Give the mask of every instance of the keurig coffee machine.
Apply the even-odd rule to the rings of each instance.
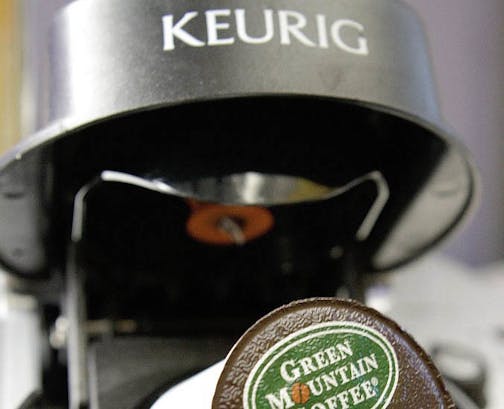
[[[76,0],[60,10],[48,35],[49,75],[44,123],[35,134],[27,136],[0,159],[0,260],[14,290],[37,297],[44,336],[43,382],[22,408],[140,409],[153,407],[163,392],[225,358],[238,338],[261,317],[280,306],[304,299],[326,300],[336,296],[364,302],[365,283],[377,273],[391,270],[417,258],[445,238],[466,215],[475,195],[475,174],[466,152],[449,131],[439,110],[424,32],[417,15],[398,0],[198,0]],[[307,406],[314,391],[291,376],[296,397],[269,399],[272,408],[403,408],[393,396],[374,401],[373,377],[345,403],[339,398]],[[319,356],[289,369],[307,375],[323,367],[323,359],[339,360],[353,352],[343,338],[335,338],[341,354]],[[389,343],[376,334],[378,327],[363,333],[386,358]],[[372,355],[361,359],[360,373],[375,366]],[[218,405],[213,407],[238,408],[237,403]],[[369,396],[368,406],[360,402],[360,396]],[[458,409],[471,409],[458,401]]]

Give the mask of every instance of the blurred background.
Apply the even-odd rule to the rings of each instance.
[[[481,177],[481,200],[470,221],[452,236],[437,253],[412,266],[408,266],[388,280],[386,291],[378,285],[370,293],[370,303],[399,321],[431,352],[442,343],[471,348],[482,355],[490,370],[489,380],[484,387],[488,397],[488,409],[502,409],[504,405],[504,319],[501,314],[504,309],[504,0],[405,0],[416,9],[424,22],[430,42],[442,109],[448,125],[471,152]],[[45,122],[46,108],[44,91],[47,80],[47,34],[53,15],[69,0],[0,0],[0,155],[23,136],[29,136]],[[26,378],[23,386],[12,373],[31,374],[38,353],[30,345],[38,334],[33,312],[37,307],[31,300],[20,297],[7,301],[0,276],[0,409],[14,409],[30,386],[39,380]]]

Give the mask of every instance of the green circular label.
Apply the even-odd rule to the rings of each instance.
[[[292,334],[272,347],[256,365],[250,374],[245,385],[243,397],[244,409],[377,409],[387,408],[397,387],[399,373],[397,355],[388,340],[377,331],[366,326],[350,322],[331,322],[312,326]]]

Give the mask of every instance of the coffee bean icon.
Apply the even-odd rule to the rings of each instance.
[[[292,387],[291,396],[292,394],[292,400],[297,404],[303,404],[307,402],[309,400],[310,396],[310,391],[309,387],[305,384],[301,383],[295,383]]]

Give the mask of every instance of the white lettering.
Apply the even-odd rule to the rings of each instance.
[[[328,407],[328,409],[338,409],[337,400],[338,399],[334,396],[326,400],[325,402]]]
[[[341,384],[345,384],[349,382],[350,382],[350,380],[347,375],[348,367],[344,366],[340,368],[339,368],[336,370],[334,372],[339,375],[342,380]]]
[[[361,386],[361,384],[350,389],[349,390],[351,396],[353,401],[353,405],[359,404],[363,402],[364,402],[365,398],[362,395],[360,390]]]
[[[354,380],[360,377],[365,374],[360,372],[354,363],[351,363],[349,364],[351,376],[351,380]]]
[[[304,375],[307,375],[313,372],[316,372],[318,368],[314,365],[312,359],[309,357],[304,357],[306,358],[302,358],[299,362],[303,370]]]
[[[183,28],[187,23],[197,17],[198,13],[196,12],[189,12],[184,15],[184,17],[174,25],[173,22],[173,15],[167,15],[162,18],[163,23],[164,41],[164,51],[172,51],[175,47],[175,37],[187,44],[194,47],[201,47],[205,45],[205,43],[186,32]]]
[[[341,359],[345,359],[348,356],[353,356],[353,352],[350,344],[348,340],[346,340],[345,339],[344,344],[337,344],[337,348],[340,354],[341,358]]]
[[[352,20],[343,19],[337,21],[333,24],[331,28],[331,32],[332,38],[335,44],[341,49],[347,52],[359,55],[369,55],[369,51],[367,39],[363,36],[364,32],[364,28],[361,24],[356,22]],[[342,30],[345,28],[351,28],[356,29],[359,35],[357,47],[353,47],[345,42],[342,38]]]
[[[348,409],[349,407],[349,401],[348,392],[346,391],[343,392],[337,395],[337,397],[340,402],[341,408],[344,409]]]
[[[316,16],[318,32],[319,42],[319,47],[324,48],[329,48],[328,38],[327,31],[326,16],[320,14]]]
[[[331,347],[325,350],[325,352],[329,359],[331,364],[334,364],[340,361],[341,359],[341,358],[336,351],[336,349],[335,347]]]
[[[327,367],[329,364],[330,363],[326,361],[325,356],[323,351],[321,351],[314,354],[313,357],[317,363],[318,369],[321,369]]]
[[[362,388],[364,391],[366,396],[366,400],[370,399],[376,396],[376,391],[373,387],[371,382],[370,381],[366,381],[362,383]]]
[[[250,33],[251,27],[247,25],[247,12],[244,8],[232,9],[224,9],[206,10],[205,18],[207,38],[206,42],[196,37],[188,31],[187,26],[200,15],[195,11],[187,12],[180,20],[174,21],[174,15],[166,15],[162,17],[163,29],[163,46],[165,51],[173,51],[176,47],[176,40],[180,41],[186,45],[193,47],[231,45],[238,41],[248,44],[263,44],[273,41],[278,29],[280,45],[291,45],[296,42],[308,47],[318,47],[326,50],[333,44],[341,50],[351,54],[364,56],[369,55],[369,48],[364,26],[358,22],[348,19],[339,19],[330,24],[326,15],[317,14],[308,20],[306,16],[299,12],[291,10],[278,10],[266,9],[262,11],[264,19],[264,32],[260,23],[258,32],[254,30]],[[309,38],[304,30],[308,25],[309,20],[312,26],[310,30],[316,32],[317,37],[316,42]],[[232,22],[233,16],[236,27],[236,35],[231,35],[233,27]],[[331,364],[336,357],[335,352],[330,351]],[[347,351],[339,350],[341,360]],[[275,13],[279,15],[275,20]]]
[[[301,30],[307,25],[307,21],[305,16],[298,12],[292,11],[278,11],[279,16],[280,34],[280,38],[281,44],[286,45],[291,45],[291,35],[304,45],[311,47],[315,47],[315,44],[309,39],[305,35]]]
[[[316,396],[320,396],[324,391],[324,389],[319,376],[313,380],[310,380],[307,384],[312,394]],[[318,385],[318,390],[315,384],[316,382]]]
[[[245,15],[246,11],[243,9],[236,9],[235,12],[236,19],[237,31],[238,36],[243,42],[251,44],[261,44],[266,43],[272,40],[274,36],[274,27],[273,10],[264,10],[265,24],[265,32],[264,36],[260,37],[252,37],[247,33],[246,24],[246,20]]]
[[[208,36],[208,45],[210,46],[229,45],[234,43],[234,37],[223,38],[219,38],[219,31],[226,30],[230,29],[230,24],[226,22],[218,22],[217,19],[219,17],[223,17],[230,16],[232,10],[226,9],[222,9],[218,10],[212,10],[206,11],[207,32]]]
[[[371,354],[370,356],[366,357],[364,357],[364,361],[366,365],[368,373],[372,371],[373,369],[377,370],[379,366],[378,365],[377,359],[375,354]]]
[[[332,371],[331,373],[322,375],[322,380],[324,381],[326,388],[328,391],[332,389],[333,388],[338,387],[338,385],[339,385],[335,375]]]
[[[279,391],[279,395],[277,398],[276,394],[269,394],[265,397],[270,405],[270,409],[288,409],[294,406],[295,404],[291,398],[289,393],[288,388],[284,388]]]
[[[287,382],[291,383],[298,379],[301,375],[299,368],[295,367],[297,363],[293,360],[289,360],[284,362],[283,362],[280,369],[280,373],[283,379]],[[288,369],[288,367],[294,367],[290,372]]]

